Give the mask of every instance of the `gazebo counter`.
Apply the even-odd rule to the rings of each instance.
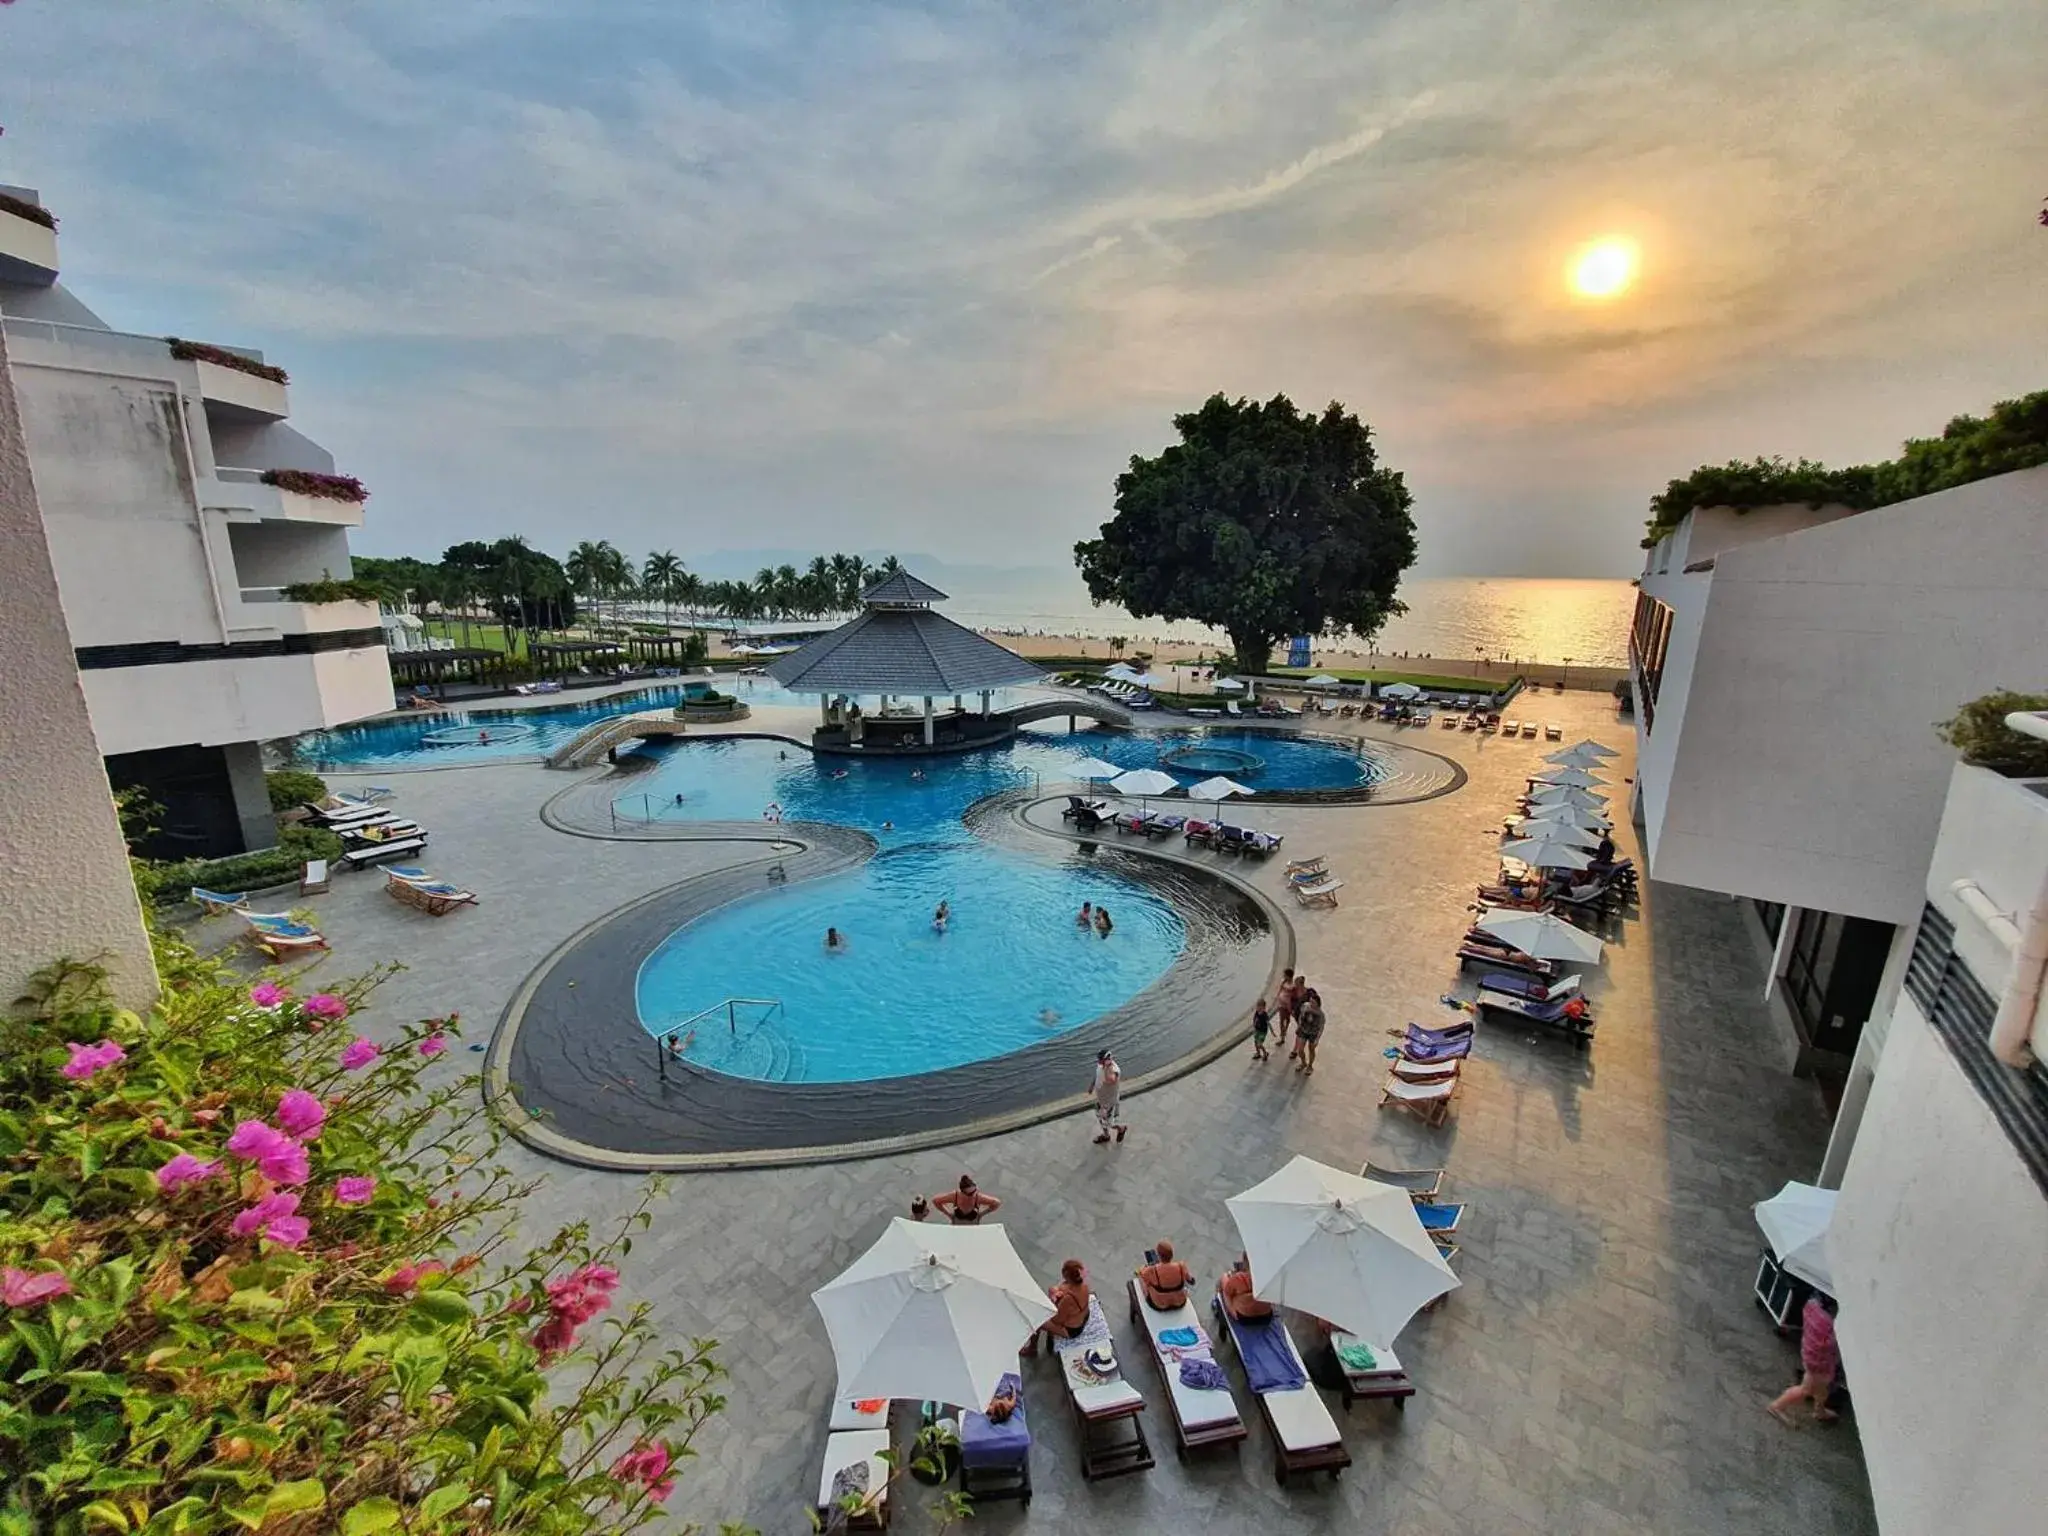
[[[1016,725],[1001,715],[982,716],[968,710],[932,716],[933,740],[926,743],[924,715],[865,715],[860,718],[860,734],[856,740],[847,725],[820,726],[812,734],[812,750],[822,755],[867,756],[924,756],[966,752],[1003,744],[1015,737]]]

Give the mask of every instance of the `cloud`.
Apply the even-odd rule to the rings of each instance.
[[[2041,380],[2026,341],[2048,318],[2029,63],[2048,46],[2048,13],[2023,1],[1917,7],[1676,0],[1637,20],[1595,0],[1377,9],[1307,3],[1079,8],[609,5],[601,27],[575,6],[379,0],[339,8],[240,0],[192,10],[167,34],[122,7],[15,6],[0,15],[16,96],[5,104],[7,178],[40,185],[64,218],[66,280],[119,325],[258,345],[293,369],[298,423],[377,489],[364,548],[430,547],[507,525],[559,545],[602,520],[617,543],[718,547],[739,519],[825,540],[926,546],[947,557],[1052,560],[1101,518],[1123,460],[1164,443],[1171,415],[1213,391],[1345,400],[1373,421],[1389,460],[1410,471],[1432,566],[1486,568],[1507,519],[1563,569],[1627,570],[1646,496],[1699,461],[1774,450],[1854,459]],[[1606,310],[1571,303],[1559,274],[1577,242],[1618,228],[1645,246],[1642,289]]]

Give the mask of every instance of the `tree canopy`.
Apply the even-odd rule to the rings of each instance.
[[[1216,394],[1197,411],[1174,417],[1181,441],[1154,458],[1135,457],[1116,483],[1115,514],[1096,539],[1076,543],[1075,559],[1094,602],[1115,602],[1137,617],[1199,621],[1229,634],[1240,668],[1263,670],[1276,639],[1295,634],[1330,635],[1349,631],[1367,639],[1406,608],[1395,597],[1399,579],[1416,558],[1411,496],[1400,473],[1379,464],[1368,425],[1334,401],[1318,416],[1302,413],[1284,394],[1262,404]]]

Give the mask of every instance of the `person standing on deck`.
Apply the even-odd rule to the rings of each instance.
[[[1104,1049],[1098,1053],[1092,1088],[1096,1104],[1098,1133],[1094,1140],[1097,1145],[1110,1142],[1113,1134],[1116,1142],[1121,1143],[1128,1129],[1120,1121],[1121,1070],[1110,1050]]]

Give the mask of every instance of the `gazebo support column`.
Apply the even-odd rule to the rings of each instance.
[[[821,726],[829,726],[831,722],[830,715],[830,695],[820,694],[821,716]]]
[[[925,746],[929,747],[933,745],[935,739],[933,701],[931,696],[927,695],[923,697],[924,714],[923,721],[923,741]]]

